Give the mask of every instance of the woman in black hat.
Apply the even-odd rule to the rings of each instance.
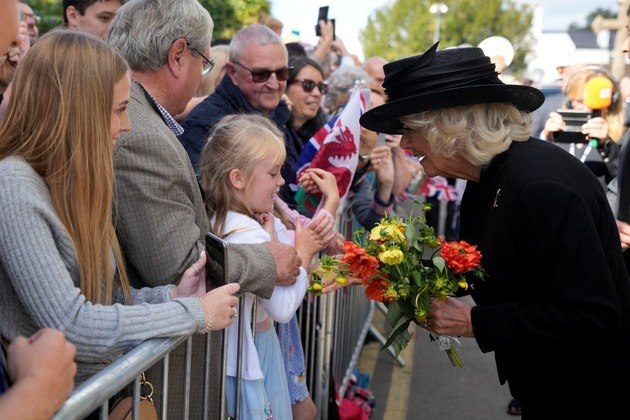
[[[384,87],[389,98],[387,103],[364,114],[360,121],[363,126],[379,132],[403,133],[402,144],[423,157],[422,164],[428,176],[458,177],[468,180],[461,206],[461,238],[478,245],[483,255],[482,263],[488,274],[485,280],[475,282],[472,294],[477,306],[472,307],[454,298],[433,301],[427,320],[427,328],[436,334],[475,337],[482,351],[494,351],[501,383],[508,382],[512,395],[522,402],[524,419],[546,419],[619,418],[630,384],[630,281],[624,267],[616,224],[598,179],[582,163],[556,146],[529,137],[531,119],[528,113],[541,106],[543,94],[531,87],[502,84],[490,60],[477,48],[462,48],[437,51],[437,44],[422,55],[386,64]]]

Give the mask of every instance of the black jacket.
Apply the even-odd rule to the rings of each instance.
[[[482,264],[488,274],[487,280],[475,282],[472,295],[476,303],[471,316],[476,339],[483,352],[494,351],[501,383],[508,381],[512,393],[531,414],[552,413],[550,418],[616,418],[617,411],[625,407],[625,395],[630,389],[630,281],[624,267],[616,225],[601,185],[585,165],[553,145],[535,138],[525,142],[514,142],[507,152],[495,157],[487,169],[483,170],[479,182],[468,182],[461,206],[461,238],[478,245],[483,255]]]

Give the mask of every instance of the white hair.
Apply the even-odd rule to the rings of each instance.
[[[288,54],[284,44],[278,35],[269,28],[260,24],[254,24],[240,30],[233,38],[230,43],[229,50],[229,60],[232,62],[239,62],[243,56],[248,45],[262,46],[271,45],[277,45],[281,46],[286,57],[288,58]]]

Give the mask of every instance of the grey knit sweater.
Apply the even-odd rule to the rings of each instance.
[[[79,288],[79,274],[75,251],[70,237],[54,210],[49,192],[42,178],[22,158],[10,157],[0,162],[0,333],[10,339],[17,335],[29,336],[42,327],[52,327],[63,331],[67,339],[76,346],[78,371],[76,381],[81,382],[147,338],[187,335],[204,329],[204,314],[199,299],[194,297],[169,300],[168,293],[169,286],[133,290],[135,305],[114,304],[110,306],[96,305],[86,301]],[[120,301],[120,293],[113,299]]]

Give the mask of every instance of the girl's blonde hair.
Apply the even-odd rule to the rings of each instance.
[[[253,179],[253,174],[258,164],[271,155],[275,160],[276,164],[282,165],[286,157],[286,150],[282,134],[278,129],[268,118],[257,115],[229,115],[219,120],[201,154],[199,165],[202,188],[205,194],[205,204],[209,217],[215,219],[211,227],[212,232],[221,236],[228,236],[223,230],[228,211],[232,210],[253,217],[253,213],[246,205],[238,200],[229,178],[232,169],[239,169],[244,174],[248,187]]]
[[[111,304],[113,288],[120,285],[124,297],[130,302],[130,291],[120,248],[112,222],[113,182],[112,142],[110,124],[113,105],[113,93],[115,84],[128,74],[128,67],[124,59],[103,41],[93,36],[68,30],[55,30],[40,38],[21,63],[13,83],[13,91],[5,119],[0,128],[0,160],[12,155],[22,157],[43,178],[49,189],[55,211],[72,239],[79,266],[81,292],[93,303]],[[114,260],[118,268],[117,276],[112,266]]]
[[[426,138],[431,151],[437,155],[447,158],[452,157],[457,153],[474,165],[485,166],[497,155],[507,150],[513,141],[524,141],[530,137],[531,114],[505,103],[485,103],[466,106],[461,106],[433,111],[427,111],[402,117],[400,121],[406,128],[419,131],[422,136]]]

